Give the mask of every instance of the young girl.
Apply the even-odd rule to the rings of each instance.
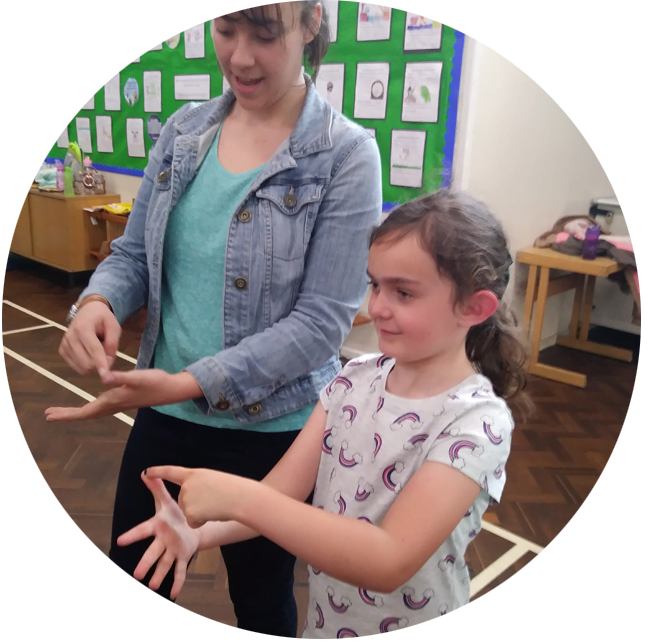
[[[120,537],[120,546],[154,535],[154,540],[135,573],[143,576],[159,558],[158,573],[164,573],[176,561],[174,595],[182,586],[186,564],[195,551],[262,534],[308,562],[310,598],[304,637],[335,638],[369,635],[414,625],[458,608],[469,601],[469,573],[464,557],[466,548],[480,530],[483,514],[491,501],[500,501],[514,423],[505,400],[522,392],[525,351],[512,333],[513,322],[501,303],[511,262],[502,228],[487,208],[467,195],[442,190],[399,206],[371,236],[368,273],[372,289],[369,306],[382,354],[352,359],[322,393],[312,415],[288,452],[261,483],[213,471],[164,466],[147,469],[142,477],[156,499],[157,516]],[[179,506],[168,495],[161,479],[180,485]],[[303,503],[314,488],[313,506]]]

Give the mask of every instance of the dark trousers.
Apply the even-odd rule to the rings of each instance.
[[[139,476],[145,468],[158,465],[174,465],[192,468],[208,468],[259,480],[267,474],[289,448],[299,432],[266,433],[202,426],[168,416],[148,408],[139,410],[126,446],[119,475],[113,517],[110,559],[131,575],[152,540],[148,539],[125,547],[116,546],[116,538],[155,514],[154,500]],[[257,538],[221,547],[222,554],[227,570],[230,596],[234,606],[239,628],[261,633],[295,638],[297,631],[297,610],[293,592],[295,557],[264,537]],[[170,598],[174,569],[172,567],[159,590],[160,595]],[[167,484],[170,493],[176,500],[179,492],[177,485]],[[154,566],[142,583],[148,585],[154,570]]]

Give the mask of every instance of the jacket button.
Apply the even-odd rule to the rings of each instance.
[[[221,411],[225,411],[229,409],[230,405],[229,404],[226,400],[222,399],[217,402],[215,406],[217,410]]]
[[[236,288],[240,290],[246,289],[247,285],[247,280],[244,278],[240,277],[236,279],[234,283]]]
[[[164,182],[168,177],[168,171],[166,170],[164,170],[158,174],[158,179],[160,182]]]
[[[297,204],[297,200],[293,193],[290,193],[285,196],[283,200],[285,205],[288,207],[292,208],[293,207]]]
[[[256,415],[260,413],[261,411],[261,405],[258,403],[256,403],[252,405],[247,410],[250,415]]]
[[[243,223],[248,222],[251,220],[252,216],[251,212],[247,209],[245,209],[238,214],[238,220]]]

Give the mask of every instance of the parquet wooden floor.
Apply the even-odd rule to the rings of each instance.
[[[469,549],[468,559],[477,599],[525,566],[568,523],[597,481],[611,453],[623,423],[633,388],[636,366],[557,347],[543,351],[541,360],[587,373],[589,385],[583,390],[533,377],[528,387],[538,411],[527,423],[517,422],[508,469],[508,480],[501,504],[488,510],[486,526]],[[76,524],[104,553],[108,552],[111,512],[120,460],[134,412],[121,419],[110,417],[84,424],[47,424],[42,413],[50,405],[77,405],[83,402],[74,388],[95,396],[102,387],[96,378],[79,376],[64,365],[57,352],[63,329],[50,323],[62,324],[70,304],[75,301],[80,289],[69,290],[31,272],[14,270],[6,273],[2,321],[5,359],[11,394],[24,437],[48,485]],[[232,625],[236,624],[226,588],[227,576],[218,550],[201,553],[193,565],[178,604],[204,616]],[[125,323],[120,350],[131,359],[136,356],[144,320],[143,313]],[[295,575],[295,591],[302,626],[307,602],[307,575],[304,563],[298,562]],[[493,572],[492,564],[503,556],[509,561],[503,569]],[[118,359],[118,369],[132,368],[131,360]],[[46,328],[28,329],[46,324]]]

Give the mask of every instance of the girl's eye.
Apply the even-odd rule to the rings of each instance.
[[[398,295],[402,298],[406,299],[411,297],[411,295],[409,293],[402,290],[398,290]]]
[[[377,283],[375,281],[369,280],[369,286],[372,290],[376,290],[378,287]]]
[[[230,31],[223,31],[218,29],[216,30],[219,35],[225,38],[228,38],[232,36],[234,34]]]
[[[258,40],[263,43],[268,44],[274,43],[273,42],[277,39],[273,36],[257,36]]]

